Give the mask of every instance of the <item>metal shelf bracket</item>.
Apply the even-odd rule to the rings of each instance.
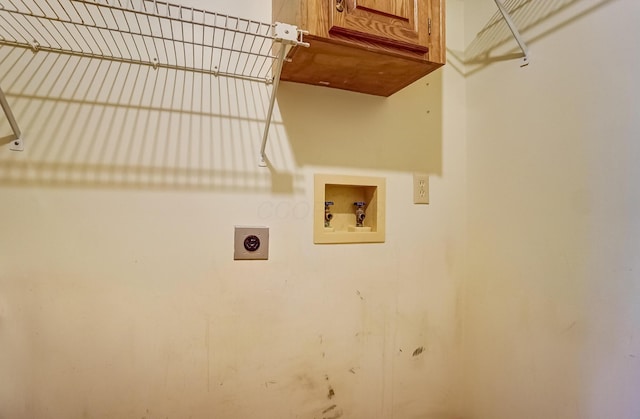
[[[504,5],[501,0],[494,0],[497,6],[509,28],[523,53],[523,61],[521,67],[527,66],[529,63],[529,54],[528,49],[517,28],[511,17],[509,12]]]
[[[24,151],[24,145],[21,132],[16,120],[7,101],[4,93],[0,87],[0,105],[6,117],[14,134],[4,138],[9,138],[10,147],[9,145],[10,150],[15,151]]]
[[[267,167],[266,146],[274,108],[282,67],[283,66],[287,51],[290,46],[299,46],[308,47],[311,45],[303,41],[303,36],[309,32],[300,30],[295,26],[278,22],[274,24],[274,41],[281,44],[273,71],[273,85],[268,109],[266,119],[266,123],[263,135],[260,151],[260,156],[259,167]]]

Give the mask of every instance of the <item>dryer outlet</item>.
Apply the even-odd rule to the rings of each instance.
[[[257,227],[235,226],[234,243],[234,260],[268,260],[269,250],[269,227]]]

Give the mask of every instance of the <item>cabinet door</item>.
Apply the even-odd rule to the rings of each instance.
[[[380,44],[400,49],[425,54],[429,48],[430,10],[430,0],[330,0],[332,3],[330,11],[329,33],[333,36],[352,38],[362,41]]]

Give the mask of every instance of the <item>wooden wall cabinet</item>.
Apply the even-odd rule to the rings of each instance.
[[[418,79],[440,67],[445,63],[444,11],[444,0],[273,0],[273,21],[291,23],[310,32],[305,39],[311,44],[311,48],[295,47],[289,53],[290,62],[285,63],[282,71],[281,80],[313,84],[383,96],[389,96]]]

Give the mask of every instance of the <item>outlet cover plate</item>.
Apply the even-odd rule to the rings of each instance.
[[[269,250],[269,227],[259,227],[235,226],[234,243],[234,260],[268,260]]]
[[[429,204],[429,178],[428,174],[420,173],[413,173],[413,200],[414,204]]]

